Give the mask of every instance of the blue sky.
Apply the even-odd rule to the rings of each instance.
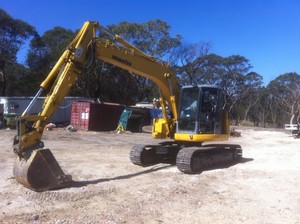
[[[212,52],[224,57],[236,54],[242,55],[248,59],[253,67],[253,71],[263,76],[265,85],[281,74],[289,72],[296,72],[300,75],[300,0],[199,0],[153,0],[149,1],[137,0],[105,0],[89,0],[85,1],[79,0],[68,1],[58,0],[0,0],[0,7],[14,18],[20,19],[36,27],[40,35],[56,26],[60,26],[74,30],[79,29],[86,20],[94,20],[105,26],[109,24],[117,24],[122,21],[135,22],[144,22],[158,18],[164,20],[172,27],[171,31],[172,35],[181,34],[185,43],[196,43],[202,41],[209,41],[213,44]],[[25,46],[20,54],[26,54]]]

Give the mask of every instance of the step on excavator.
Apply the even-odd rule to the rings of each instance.
[[[130,159],[132,163],[141,166],[149,166],[159,163],[174,163],[180,171],[190,174],[200,173],[206,168],[217,164],[230,163],[242,157],[242,146],[229,144],[206,144],[207,142],[224,141],[229,138],[229,120],[224,101],[224,94],[221,88],[211,85],[193,85],[180,88],[178,79],[169,64],[144,53],[117,35],[112,34],[97,22],[87,21],[83,26],[74,39],[68,46],[44,81],[40,84],[40,88],[22,115],[17,118],[17,134],[14,139],[13,150],[16,155],[13,171],[15,179],[24,186],[35,191],[43,191],[68,187],[72,181],[72,176],[65,174],[49,149],[45,148],[42,139],[43,132],[46,125],[83,70],[89,69],[95,60],[100,60],[129,71],[133,74],[147,78],[156,83],[160,91],[160,101],[163,117],[153,119],[152,136],[157,139],[165,139],[159,145],[134,145],[130,151]],[[46,95],[41,111],[36,115],[30,114],[30,110],[40,95],[47,90]],[[99,32],[104,32],[109,38],[99,38]]]

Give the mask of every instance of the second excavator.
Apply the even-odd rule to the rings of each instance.
[[[223,141],[229,139],[229,123],[228,112],[225,106],[225,97],[221,88],[211,85],[198,85],[179,87],[179,81],[169,64],[144,53],[124,40],[120,36],[111,34],[97,22],[87,21],[62,55],[44,81],[40,84],[40,88],[30,104],[17,120],[17,134],[14,139],[13,148],[16,158],[13,171],[15,179],[26,187],[36,191],[42,191],[70,186],[73,177],[64,173],[50,150],[44,148],[42,137],[45,126],[84,69],[92,65],[94,60],[101,60],[129,71],[134,74],[150,79],[159,86],[160,96],[160,103],[163,114],[163,118],[155,118],[153,122],[152,137],[159,139],[168,139],[157,145],[134,145],[130,151],[130,159],[134,165],[147,166],[159,163],[175,163],[179,170],[185,173],[199,173],[206,167],[216,164],[235,161],[242,157],[242,150],[240,145],[224,144],[206,144],[206,142]],[[37,98],[46,90],[48,90],[43,106],[38,115],[30,115],[30,109],[35,103]],[[107,39],[101,38],[96,34],[103,31],[111,37]]]

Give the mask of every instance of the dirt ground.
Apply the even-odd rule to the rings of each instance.
[[[149,133],[126,133],[120,134],[105,132],[91,132],[79,131],[71,133],[61,129],[46,131],[43,138],[46,147],[50,149],[66,174],[72,174],[74,182],[69,188],[39,193],[30,190],[17,183],[12,174],[14,155],[12,151],[12,143],[15,130],[0,130],[1,149],[0,164],[0,223],[150,223],[264,223],[300,223],[300,139],[295,139],[288,133],[264,129],[238,128],[242,133],[242,137],[231,138],[229,142],[241,144],[243,149],[243,158],[241,163],[228,167],[209,170],[197,175],[189,175],[181,173],[174,165],[162,164],[144,168],[131,164],[129,157],[129,152],[133,144],[155,142]]]

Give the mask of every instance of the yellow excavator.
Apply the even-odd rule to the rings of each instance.
[[[42,191],[67,187],[72,183],[72,175],[65,175],[55,158],[49,149],[44,148],[44,144],[41,139],[46,125],[83,70],[92,64],[95,59],[103,61],[119,67],[137,75],[151,79],[160,89],[160,103],[163,114],[162,118],[155,118],[153,122],[152,137],[159,139],[169,139],[157,145],[134,145],[130,151],[130,159],[134,165],[147,166],[159,163],[176,163],[179,170],[185,173],[199,173],[207,167],[217,164],[235,161],[242,157],[242,150],[239,145],[223,144],[202,144],[207,142],[227,140],[229,136],[229,124],[228,113],[225,109],[224,94],[220,87],[209,85],[201,85],[185,86],[180,89],[178,79],[168,64],[144,53],[124,40],[120,36],[112,34],[97,22],[87,21],[83,26],[74,39],[69,45],[56,64],[42,83],[39,90],[21,116],[17,118],[17,134],[14,139],[13,150],[16,155],[13,171],[15,179],[26,187],[36,191]],[[35,104],[36,100],[44,90],[48,91],[41,111],[36,115],[30,115],[30,108]],[[112,38],[104,39],[98,36],[99,31],[107,33]]]

